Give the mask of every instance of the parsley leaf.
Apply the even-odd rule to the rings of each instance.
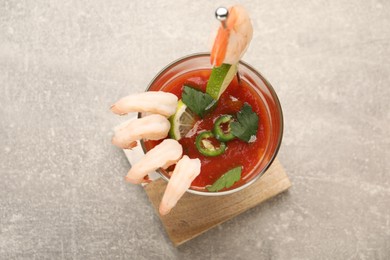
[[[247,103],[245,103],[241,109],[237,114],[237,120],[239,121],[233,122],[231,124],[231,130],[233,135],[244,141],[248,142],[252,141],[252,139],[256,137],[256,135],[258,128],[258,119],[259,121],[258,115],[254,112],[252,110],[251,106]]]
[[[208,191],[212,192],[216,192],[221,190],[225,188],[230,188],[236,182],[241,179],[242,166],[238,166],[230,170],[221,176],[218,180],[213,183],[213,185],[206,187]]]
[[[183,92],[182,95],[182,100],[192,112],[203,118],[206,113],[215,105],[216,101],[208,94],[188,86],[184,86]]]

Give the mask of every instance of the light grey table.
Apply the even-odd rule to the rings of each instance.
[[[143,91],[151,79],[164,65],[184,55],[208,50],[214,8],[232,1],[93,1],[4,1],[0,2],[0,259],[284,259],[390,259],[390,107],[390,1],[384,1],[242,1],[252,14],[255,35],[244,60],[258,68],[275,87],[283,106],[285,118],[285,134],[279,156],[293,182],[293,187],[286,193],[261,205],[178,248],[171,245],[158,218],[141,187],[128,185],[122,180],[129,167],[123,152],[110,144],[111,129],[122,120],[109,112],[109,105],[126,94]]]

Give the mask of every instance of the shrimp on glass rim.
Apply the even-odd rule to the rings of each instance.
[[[132,112],[149,112],[159,114],[168,117],[174,114],[176,110],[178,100],[177,96],[171,93],[160,91],[148,91],[141,93],[135,94],[124,97],[111,106],[111,111],[116,114],[123,115]]]
[[[156,140],[162,139],[168,136],[168,133],[170,129],[170,124],[169,120],[165,117],[161,115],[157,114],[153,114],[138,119],[134,119],[126,122],[122,124],[115,128],[115,133],[112,139],[112,143],[117,146],[123,149],[129,149],[133,148],[137,145],[136,141],[141,139]]]
[[[146,153],[144,157],[138,162],[132,166],[125,178],[128,182],[135,184],[140,184],[144,182],[144,178],[149,174],[160,168],[166,169],[168,167],[176,163],[182,156],[183,151],[182,147],[179,142],[173,139],[165,139],[165,140]]]
[[[239,5],[236,5],[229,8],[227,13],[220,17],[219,18],[218,10],[227,11],[223,8],[218,8],[216,14],[218,19],[223,22],[220,26],[212,48],[210,59],[211,64],[218,67],[224,63],[229,64],[234,64],[238,63],[248,47],[253,35],[253,27],[249,15],[245,9],[245,8]]]
[[[161,215],[165,215],[169,213],[171,209],[175,206],[178,201],[183,195],[187,189],[191,186],[192,181],[200,174],[201,167],[201,163],[199,159],[190,159],[186,154],[177,163],[168,183],[168,184],[159,207],[159,211]]]

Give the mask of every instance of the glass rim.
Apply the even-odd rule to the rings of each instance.
[[[256,174],[253,178],[244,184],[236,188],[230,190],[218,192],[211,192],[195,190],[189,188],[186,192],[193,194],[205,196],[217,196],[228,195],[240,191],[249,186],[255,182],[267,171],[274,161],[277,155],[281,145],[283,136],[284,128],[283,111],[278,97],[273,87],[264,77],[264,76],[250,65],[240,59],[239,64],[244,66],[261,79],[270,92],[275,103],[279,114],[280,120],[280,130],[278,134],[278,142],[276,148],[273,153],[269,161],[260,172]],[[167,65],[157,73],[155,77],[151,80],[147,87],[145,91],[149,91],[149,90],[155,81],[168,70],[180,63],[184,62],[190,59],[210,56],[210,52],[201,52],[187,55],[177,59]],[[155,170],[167,183],[170,179],[162,173],[160,169]],[[146,149],[143,138],[140,141],[143,152],[146,154]],[[142,117],[142,113],[138,113],[138,118]]]

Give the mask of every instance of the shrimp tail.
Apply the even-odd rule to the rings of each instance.
[[[193,180],[199,175],[201,168],[201,164],[199,159],[190,159],[188,156],[184,155],[181,160],[179,160],[175,167],[160,204],[159,211],[161,215],[165,215],[169,213],[173,207],[177,204],[178,200],[183,196],[186,190],[190,187]]]
[[[228,41],[230,33],[230,30],[227,28],[220,27],[214,43],[213,46],[210,57],[210,63],[213,65],[218,67],[218,66],[222,65],[223,61],[224,61],[227,49]]]
[[[115,104],[113,104],[113,106],[112,104],[110,108],[111,112],[112,112],[118,115],[122,116],[128,114],[124,112]]]
[[[129,143],[125,144],[125,145],[115,138],[115,135],[112,139],[112,144],[119,147],[123,149],[132,149],[136,147],[137,147],[137,142],[135,141],[133,141]]]

